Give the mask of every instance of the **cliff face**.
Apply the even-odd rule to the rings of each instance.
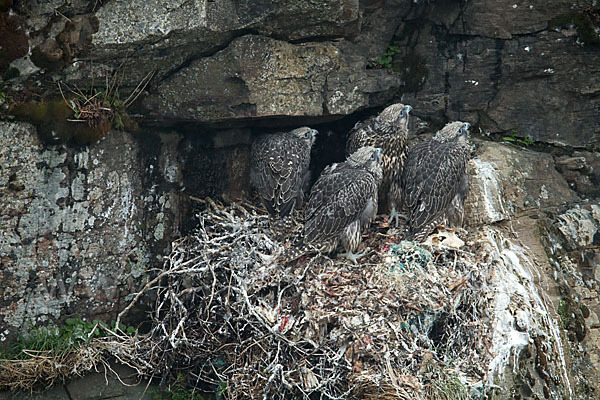
[[[397,100],[414,106],[412,132],[421,133],[452,119],[471,121],[477,147],[470,167],[473,179],[466,215],[468,228],[488,236],[490,253],[498,258],[498,270],[489,277],[492,300],[488,321],[497,334],[491,350],[497,357],[488,383],[501,385],[498,397],[594,398],[598,396],[600,337],[598,289],[600,269],[598,196],[600,192],[600,9],[596,1],[438,1],[380,0],[272,1],[96,0],[52,1],[17,0],[0,3],[0,106],[5,117],[0,122],[0,262],[0,339],[10,339],[28,326],[60,321],[70,316],[112,319],[143,285],[168,249],[171,239],[182,234],[191,219],[194,197],[226,195],[231,198],[248,196],[249,145],[255,133],[309,124],[321,131],[313,157],[315,171],[342,157],[344,136],[354,122]],[[87,93],[89,88],[117,88],[122,102],[142,82],[147,84],[127,113],[142,125],[134,135],[115,129],[82,138],[69,109],[37,107],[61,98],[57,83]],[[510,145],[490,141],[504,137]]]

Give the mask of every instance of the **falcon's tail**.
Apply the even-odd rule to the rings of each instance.
[[[297,241],[299,242],[294,243],[291,247],[285,250],[280,256],[278,260],[283,263],[288,263],[296,260],[304,255],[309,254],[316,253],[317,251],[313,246],[306,244],[301,241]]]
[[[272,217],[269,222],[269,227],[271,231],[275,238],[279,241],[284,241],[286,238],[296,236],[301,226],[295,219],[291,214],[287,216],[282,218]]]
[[[420,243],[425,241],[427,238],[433,231],[437,224],[438,223],[430,223],[420,227],[416,229],[409,229],[405,236],[403,240],[411,241]]]

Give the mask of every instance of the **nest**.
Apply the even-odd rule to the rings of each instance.
[[[161,379],[166,384],[185,373],[189,386],[202,390],[226,389],[227,397],[232,399],[347,398],[382,399],[459,399],[480,396],[489,358],[489,327],[480,311],[485,309],[484,282],[486,264],[469,251],[470,243],[460,249],[434,245],[427,246],[401,241],[385,220],[379,219],[363,240],[367,248],[359,266],[320,254],[306,255],[288,265],[277,262],[277,257],[289,244],[275,239],[268,216],[264,211],[243,203],[223,205],[208,199],[198,217],[198,228],[194,233],[175,242],[162,270],[139,293],[119,316],[116,324],[144,294],[152,294],[156,300],[152,310],[152,328],[148,334],[131,338],[116,332],[108,338],[94,339],[99,352],[89,359],[88,370],[107,354],[136,369],[139,375]],[[66,369],[77,370],[77,366],[71,365]]]
[[[236,203],[225,206],[206,199],[206,208],[198,214],[199,224],[196,233],[176,241],[162,273],[147,288],[156,288],[157,298],[153,313],[153,329],[144,340],[146,351],[138,354],[152,369],[153,376],[173,377],[185,370],[194,387],[222,387],[225,382],[229,398],[371,398],[376,399],[465,398],[481,389],[488,358],[488,327],[479,311],[484,309],[484,264],[468,251],[436,246],[422,246],[399,240],[384,220],[378,220],[373,230],[363,238],[367,248],[360,265],[318,254],[304,256],[289,266],[275,262],[286,246],[274,238],[267,213],[248,204]]]

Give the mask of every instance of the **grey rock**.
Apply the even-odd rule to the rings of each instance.
[[[399,86],[399,78],[381,71],[364,72],[367,60],[354,57],[345,57],[339,48],[330,43],[305,43],[296,45],[262,36],[248,35],[236,39],[225,49],[212,56],[199,59],[161,83],[154,94],[143,102],[149,114],[161,118],[210,122],[263,117],[284,116],[321,116],[325,114],[335,114],[344,115],[369,106],[372,94],[389,91]]]
[[[359,0],[298,1],[287,0],[275,2],[266,1],[252,2],[246,0],[238,1],[229,0],[192,2],[181,0],[164,1],[150,0],[118,0],[107,3],[98,9],[95,14],[101,27],[94,39],[95,45],[102,46],[149,41],[162,38],[173,32],[186,33],[198,33],[203,31],[222,32],[250,29],[290,40],[295,40],[321,36],[344,36],[352,33],[356,35],[359,18]]]
[[[556,158],[556,168],[565,178],[572,188],[586,198],[595,198],[600,197],[600,153],[596,152],[580,151],[575,151],[572,156],[567,155],[561,156]]]
[[[12,337],[29,324],[34,325],[56,322],[69,315],[78,315],[84,318],[112,319],[115,311],[125,306],[129,295],[138,291],[148,276],[148,269],[157,261],[154,256],[159,255],[176,231],[175,216],[180,205],[174,189],[162,191],[142,184],[148,178],[144,169],[140,170],[138,163],[139,144],[129,135],[114,131],[98,144],[77,149],[43,145],[30,124],[0,122],[0,206],[2,210],[0,236],[0,259],[2,263],[0,297],[0,330],[4,337]],[[169,160],[158,163],[168,172]],[[146,234],[160,229],[160,234]],[[176,171],[171,175],[177,179]]]
[[[552,10],[535,5],[531,10],[527,4],[518,4],[516,10],[506,2],[488,2],[484,3],[468,3],[455,22],[441,20],[439,14],[426,14],[433,22],[425,20],[423,24],[406,28],[400,41],[403,52],[395,58],[396,66],[407,82],[415,81],[403,89],[403,101],[414,106],[416,115],[443,122],[449,120],[468,120],[479,125],[482,131],[489,133],[505,132],[561,146],[582,147],[599,144],[600,105],[594,99],[600,91],[598,67],[600,60],[595,44],[581,45],[578,36],[548,27],[550,19],[572,6],[563,2]],[[524,14],[520,23],[510,16]],[[494,22],[501,24],[501,28],[494,28]],[[479,28],[470,24],[478,20]],[[518,24],[523,26],[510,26],[513,22]],[[492,21],[486,17],[492,14]]]
[[[471,188],[465,204],[465,223],[475,225],[484,223],[488,224],[511,219],[524,215],[537,214],[540,209],[550,209],[579,200],[579,196],[569,188],[568,184],[562,175],[554,169],[554,162],[552,156],[542,153],[520,149],[515,146],[486,142],[479,142],[479,147],[470,162],[471,182]],[[543,180],[538,178],[544,176]]]

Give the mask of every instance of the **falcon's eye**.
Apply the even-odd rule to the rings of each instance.
[[[309,138],[310,134],[310,133],[308,130],[306,133],[305,131],[304,138]]]
[[[406,113],[405,110],[401,110],[400,115],[400,117],[404,117]]]
[[[373,152],[370,158],[370,159],[374,161],[375,159],[376,161],[377,152]]]

